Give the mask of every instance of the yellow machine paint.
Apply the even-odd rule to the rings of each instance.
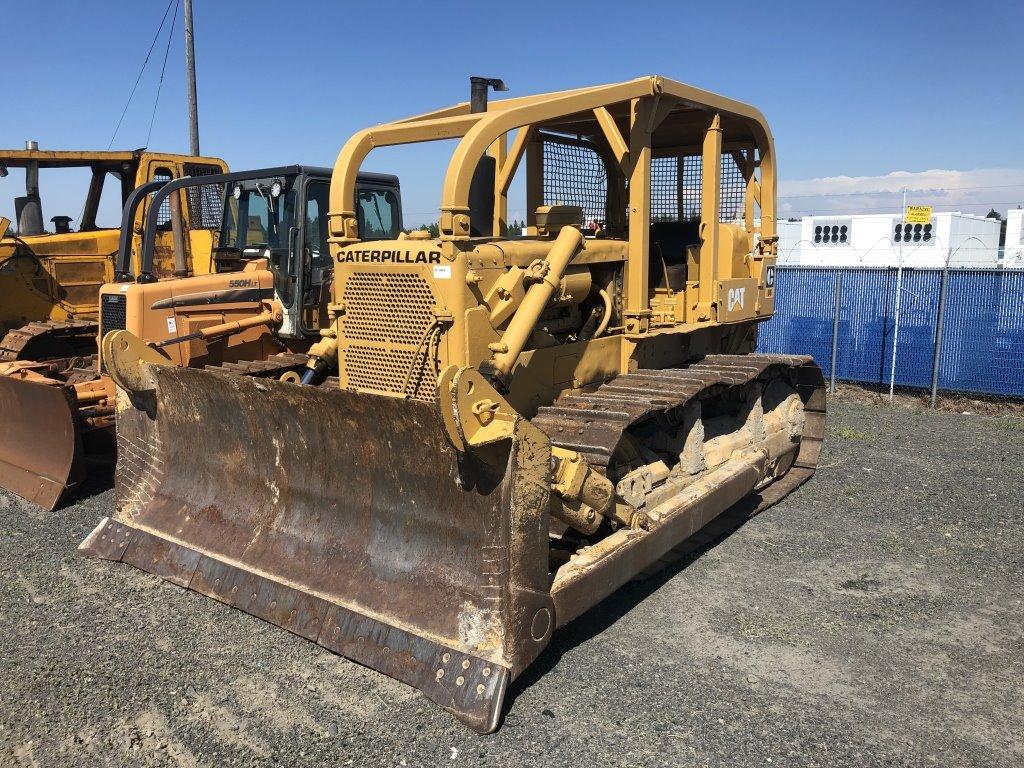
[[[150,181],[225,172],[225,162],[215,158],[156,153],[143,150],[127,152],[46,151],[33,148],[22,150],[0,150],[0,167],[7,175],[14,169],[23,169],[26,177],[25,195],[14,200],[18,221],[0,242],[0,360],[32,360],[94,353],[99,287],[114,278],[114,256],[118,249],[119,229],[98,224],[101,199],[116,198],[118,212],[132,190]],[[200,274],[210,273],[211,228],[200,197],[192,196],[169,205],[161,220],[156,265],[161,276],[173,274],[173,231],[177,225],[186,235],[190,272]],[[90,182],[81,209],[81,222],[66,216],[54,216],[47,225],[43,220],[46,190],[41,190],[39,172],[55,169],[71,173],[74,168],[89,174]],[[134,253],[141,242],[141,226],[146,210],[141,206],[132,236]]]
[[[475,78],[472,101],[357,132],[341,149],[332,175],[329,223],[334,291],[322,340],[312,347],[302,383],[260,382],[161,365],[124,350],[135,374],[119,396],[118,439],[138,449],[118,470],[117,510],[80,545],[83,553],[125,562],[268,620],[336,652],[411,684],[477,731],[497,729],[507,685],[530,665],[557,631],[642,571],[652,568],[736,503],[747,515],[775,503],[814,474],[824,429],[824,390],[820,371],[809,358],[756,355],[756,326],[774,312],[776,170],[773,139],[762,113],[748,105],[659,76],[487,103],[488,80]],[[442,185],[438,238],[424,231],[369,244],[359,236],[364,209],[353,205],[358,171],[374,148],[455,139]],[[518,169],[524,174],[528,234],[507,238],[508,196]]]

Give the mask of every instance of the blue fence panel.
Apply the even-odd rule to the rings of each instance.
[[[831,359],[832,322],[836,280],[840,270],[823,269],[779,268],[776,274],[776,313],[770,320],[759,327],[759,349],[764,352],[812,355],[824,371],[828,371]]]
[[[897,385],[925,388],[930,386],[931,374],[935,348],[938,302],[942,277],[942,270],[904,270],[901,289],[901,300],[895,380]],[[887,333],[885,358],[882,377],[879,383],[885,384],[889,383],[892,361],[892,345],[895,334],[895,290],[899,278],[895,270],[890,270],[888,276],[892,288],[890,321]]]
[[[964,270],[950,273],[940,366],[939,387],[959,391],[1011,395],[1024,395],[1024,271]]]
[[[776,283],[776,315],[760,327],[759,349],[764,352],[812,354],[827,374],[831,364],[831,343],[837,274],[842,273],[837,379],[886,386],[890,377],[895,326],[895,300],[899,275],[897,269],[839,269],[798,267],[778,269]],[[950,270],[940,364],[939,387],[949,390],[1005,395],[1024,396],[1024,271],[990,270]],[[927,388],[930,384],[937,329],[937,318],[943,271],[930,270],[903,270],[895,381],[898,385]]]
[[[837,377],[847,380],[877,384],[886,380],[891,352],[895,287],[895,280],[890,281],[886,270],[868,269],[847,270],[844,276],[839,335],[839,351],[837,363]]]

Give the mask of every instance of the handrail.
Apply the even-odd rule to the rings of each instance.
[[[134,234],[134,222],[139,204],[151,193],[157,191],[169,182],[167,180],[155,180],[142,185],[134,189],[129,195],[123,208],[117,256],[115,260],[114,282],[129,282],[134,278],[131,269],[131,244]]]

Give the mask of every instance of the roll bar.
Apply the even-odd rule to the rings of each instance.
[[[131,271],[131,244],[133,236],[134,222],[139,205],[151,193],[157,191],[169,182],[168,180],[155,180],[142,185],[134,189],[129,195],[123,208],[119,238],[118,252],[115,262],[114,282],[130,282],[133,278]]]
[[[647,76],[626,82],[492,102],[486,112],[472,113],[467,105],[458,105],[421,116],[372,127],[354,134],[340,150],[332,177],[329,219],[331,242],[336,248],[358,240],[355,212],[352,207],[358,170],[369,151],[378,147],[456,138],[460,140],[451,157],[443,183],[440,224],[442,235],[459,238],[469,235],[468,197],[472,178],[478,162],[486,151],[510,131],[574,115],[594,113],[599,124],[603,121],[602,109],[613,104],[648,98],[654,107],[668,108],[661,116],[676,108],[729,115],[744,121],[761,155],[762,188],[765,192],[761,220],[772,219],[765,226],[768,235],[774,235],[775,194],[774,140],[763,114],[756,108],[711,92],[658,76]],[[511,173],[502,168],[502,176],[511,180]],[[648,126],[656,120],[653,111]]]
[[[140,272],[135,281],[142,283],[155,282],[157,278],[153,274],[152,269],[155,251],[155,240],[154,236],[158,223],[159,210],[163,201],[172,193],[184,188],[214,184],[224,184],[269,176],[299,175],[303,170],[302,166],[292,165],[278,167],[183,178],[167,182],[154,195],[152,203],[148,211],[144,232],[144,244]]]

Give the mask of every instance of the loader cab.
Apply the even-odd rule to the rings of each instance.
[[[160,341],[177,335],[177,330],[164,331],[145,308],[172,295],[200,295],[197,306],[188,308],[176,298],[176,309],[164,319],[177,328],[185,315],[237,312],[247,316],[260,313],[262,302],[272,299],[283,309],[283,322],[274,330],[277,338],[304,341],[316,338],[325,323],[333,272],[328,246],[328,206],[331,172],[328,168],[294,165],[166,181],[153,181],[133,191],[122,213],[123,224],[115,284],[104,287],[100,333],[124,328],[148,340]],[[187,271],[171,280],[155,271],[156,245],[160,230],[160,209],[177,197],[188,201],[200,200],[216,219],[209,276]],[[361,172],[353,201],[360,211],[360,227],[367,240],[394,239],[400,235],[402,224],[401,195],[397,176]],[[132,240],[127,234],[142,204],[147,204],[138,269],[133,269]],[[182,243],[185,253],[175,250],[171,260],[184,268],[188,263],[188,243]],[[228,320],[226,314],[215,322]]]
[[[274,295],[285,310],[285,319],[280,332],[285,336],[315,336],[326,319],[326,306],[333,270],[327,243],[329,234],[327,220],[330,185],[330,170],[319,168],[297,167],[295,173],[244,179],[231,184],[225,198],[224,215],[215,256],[221,271],[233,271],[256,259],[265,258],[274,276]],[[402,222],[399,184],[396,176],[366,173],[360,175],[356,196],[356,207],[364,240],[384,240],[398,238]]]

